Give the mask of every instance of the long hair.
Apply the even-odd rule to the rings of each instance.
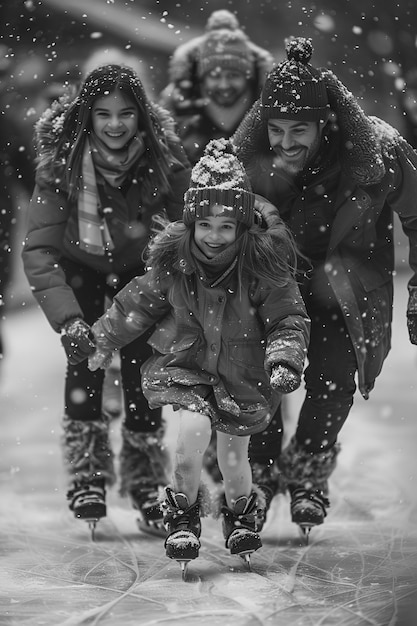
[[[271,286],[284,287],[290,280],[295,279],[297,268],[297,260],[299,253],[291,232],[282,220],[277,219],[275,225],[267,230],[256,224],[249,229],[243,227],[240,236],[241,243],[238,254],[237,271],[239,285],[242,286],[242,278],[244,274],[251,280],[261,280]],[[187,292],[188,282],[187,274],[181,271],[181,266],[186,266],[192,270],[196,270],[196,262],[191,251],[191,242],[194,236],[194,225],[187,227],[182,221],[170,222],[163,217],[158,215],[153,218],[153,235],[148,244],[145,254],[146,267],[157,277],[168,272],[176,274],[178,279],[184,283]]]
[[[78,95],[68,107],[63,121],[62,132],[56,146],[55,161],[59,163],[61,154],[67,152],[69,144],[69,151],[66,166],[66,179],[71,199],[76,196],[81,187],[82,168],[82,159],[85,143],[92,128],[92,112],[94,101],[105,95],[113,93],[117,90],[134,103],[138,110],[138,130],[143,136],[145,144],[144,191],[151,195],[157,192],[163,193],[169,189],[168,174],[171,156],[165,142],[164,131],[147,97],[142,84],[136,73],[131,68],[118,65],[104,65],[92,71],[86,78],[80,88]]]

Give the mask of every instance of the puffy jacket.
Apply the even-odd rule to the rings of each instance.
[[[338,145],[333,149],[327,145],[317,161],[325,165],[309,172],[303,180],[302,188],[286,180],[275,170],[272,176],[266,160],[259,155],[267,154],[269,146],[265,126],[260,117],[258,100],[233,138],[239,156],[248,171],[254,191],[264,196],[277,207],[282,218],[290,224],[291,216],[305,212],[307,217],[315,214],[315,208],[331,200],[333,215],[329,244],[323,262],[326,275],[342,311],[355,350],[358,367],[359,388],[364,398],[368,397],[391,346],[394,256],[393,231],[393,210],[398,214],[410,244],[410,265],[413,274],[409,284],[409,291],[417,290],[417,154],[395,129],[381,120],[358,113],[358,109],[350,110],[350,101],[343,102],[344,109],[338,117],[339,125]],[[350,142],[341,141],[340,136],[346,138],[345,122],[350,124],[349,132]],[[345,153],[344,144],[354,146],[354,156]],[[293,230],[297,241],[301,234]]]
[[[175,272],[168,273],[158,280],[153,279],[151,273],[135,279],[118,293],[111,308],[92,328],[101,346],[107,349],[117,349],[128,343],[147,329],[158,319],[156,328],[149,340],[155,354],[142,367],[142,381],[143,389],[151,407],[175,403],[194,411],[199,409],[193,389],[203,389],[203,398],[212,390],[220,410],[214,422],[216,429],[235,434],[245,435],[265,429],[280,398],[269,386],[269,377],[273,363],[286,363],[301,375],[309,336],[309,321],[296,282],[291,282],[284,288],[271,287],[262,282],[244,279],[242,289],[238,289],[236,275],[231,276],[218,286],[212,287],[196,272],[187,269],[182,261],[181,271],[188,273],[188,291],[182,281],[177,281]],[[187,296],[190,290],[195,294],[190,302]]]
[[[166,196],[157,191],[151,200],[144,198],[141,187],[141,172],[145,173],[145,164],[139,171],[139,175],[127,181],[122,189],[113,187],[103,179],[98,178],[97,183],[101,204],[106,213],[106,219],[114,246],[111,254],[100,256],[87,253],[78,247],[78,214],[77,203],[68,201],[68,193],[63,183],[54,184],[52,175],[53,165],[51,152],[45,134],[53,134],[50,120],[45,120],[45,128],[39,129],[38,157],[42,167],[38,168],[35,187],[29,208],[27,233],[22,254],[25,272],[32,288],[34,295],[54,329],[58,332],[66,320],[83,315],[71,288],[66,282],[60,262],[65,258],[94,269],[105,274],[121,274],[135,270],[139,273],[143,273],[142,253],[148,241],[151,221],[154,214],[165,212],[171,221],[182,218],[183,196],[189,185],[190,165],[178,138],[173,131],[173,120],[164,109],[154,104],[154,109],[164,129],[167,145],[174,158],[169,177],[170,191]],[[61,167],[65,169],[65,160]],[[64,175],[59,180],[64,181]]]

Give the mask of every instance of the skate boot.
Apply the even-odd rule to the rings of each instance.
[[[275,463],[268,464],[252,463],[252,477],[253,481],[263,493],[265,498],[265,504],[264,508],[258,508],[257,513],[257,527],[258,531],[261,531],[266,521],[266,517],[274,497],[278,492],[280,488],[280,474],[278,468]]]
[[[120,472],[121,478],[120,495],[129,497],[133,508],[140,513],[137,522],[139,530],[146,533],[155,534],[162,537],[166,536],[159,499],[159,493],[168,482],[166,473],[170,467],[170,461],[168,452],[163,442],[163,427],[155,432],[142,433],[130,431],[124,426],[122,430],[123,445],[120,455]]]
[[[69,507],[76,518],[87,521],[94,541],[96,524],[101,519],[106,516],[105,486],[114,484],[115,478],[113,463],[113,454],[110,447],[108,436],[108,423],[106,419],[94,421],[87,421],[73,420],[64,415],[62,441],[65,465],[70,477],[70,484],[67,496]]]
[[[294,488],[290,488],[291,502],[291,515],[292,521],[298,525],[308,544],[309,533],[312,527],[322,524],[327,515],[326,508],[330,506],[330,502],[321,490],[317,490],[307,489],[303,487],[298,487]]]
[[[204,491],[200,488],[196,502],[190,505],[187,496],[182,493],[175,493],[171,487],[165,487],[165,498],[161,503],[161,509],[163,513],[163,521],[167,534],[165,544],[166,556],[177,561],[181,567],[183,581],[185,580],[188,563],[198,557],[201,545],[199,538],[201,534],[201,526],[200,515],[206,514],[203,504]]]
[[[253,490],[249,497],[241,496],[235,501],[232,510],[227,506],[225,496],[220,510],[223,515],[222,528],[226,546],[232,555],[238,555],[244,559],[250,570],[250,555],[262,546],[261,538],[258,533],[257,520],[259,516],[257,509],[265,507],[264,498],[262,493],[259,489]]]
[[[279,466],[282,472],[283,482],[290,492],[291,502],[291,520],[298,525],[303,536],[308,544],[310,531],[314,527],[323,523],[327,513],[326,509],[331,505],[328,499],[328,479],[336,466],[337,456],[340,450],[340,445],[336,444],[326,451],[314,453],[305,450],[293,437],[286,448],[282,453],[278,461]]]
[[[73,511],[75,517],[88,522],[93,542],[95,538],[95,530],[97,522],[102,518],[106,516],[106,498],[105,480],[98,476],[93,478],[88,482],[80,482],[74,481],[72,488],[67,493],[67,498],[70,510]]]

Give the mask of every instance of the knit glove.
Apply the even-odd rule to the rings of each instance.
[[[98,347],[94,354],[89,357],[88,362],[88,367],[92,372],[100,368],[104,369],[108,368],[111,364],[113,356],[113,351]]]
[[[417,288],[413,287],[409,287],[409,296],[407,308],[407,325],[409,336],[410,342],[415,345],[417,345]]]
[[[301,385],[301,376],[288,366],[283,364],[278,364],[273,366],[270,378],[270,384],[272,388],[284,394],[290,393],[296,390]]]
[[[95,340],[89,325],[82,318],[78,318],[68,321],[61,330],[61,341],[66,353],[68,361],[71,365],[79,364],[95,351]]]

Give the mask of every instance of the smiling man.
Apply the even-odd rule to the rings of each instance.
[[[301,290],[311,322],[311,335],[305,379],[306,394],[300,412],[295,434],[283,452],[276,444],[278,431],[283,436],[282,424],[274,423],[264,432],[253,436],[250,450],[253,463],[264,464],[266,473],[278,464],[283,488],[290,492],[292,520],[305,532],[324,521],[328,505],[328,480],[334,470],[339,449],[338,436],[349,414],[357,387],[367,400],[390,349],[393,293],[394,250],[393,241],[393,211],[397,212],[409,241],[411,271],[407,323],[411,342],[417,345],[417,155],[397,131],[382,120],[366,115],[352,94],[330,70],[315,68],[310,62],[313,50],[310,40],[300,37],[287,41],[287,58],[267,76],[260,98],[248,114],[233,138],[238,154],[246,169],[254,192],[267,198],[290,228],[302,254],[299,276]],[[263,212],[265,221],[270,224],[275,215],[269,204],[269,215]]]
[[[227,10],[213,11],[207,22],[205,34],[181,45],[175,51],[170,61],[169,70],[170,83],[161,94],[160,103],[172,112],[178,123],[180,137],[191,163],[195,164],[202,155],[206,145],[211,139],[228,138],[234,133],[246,113],[258,97],[266,75],[273,68],[273,58],[269,52],[253,43],[241,29],[235,15]]]

